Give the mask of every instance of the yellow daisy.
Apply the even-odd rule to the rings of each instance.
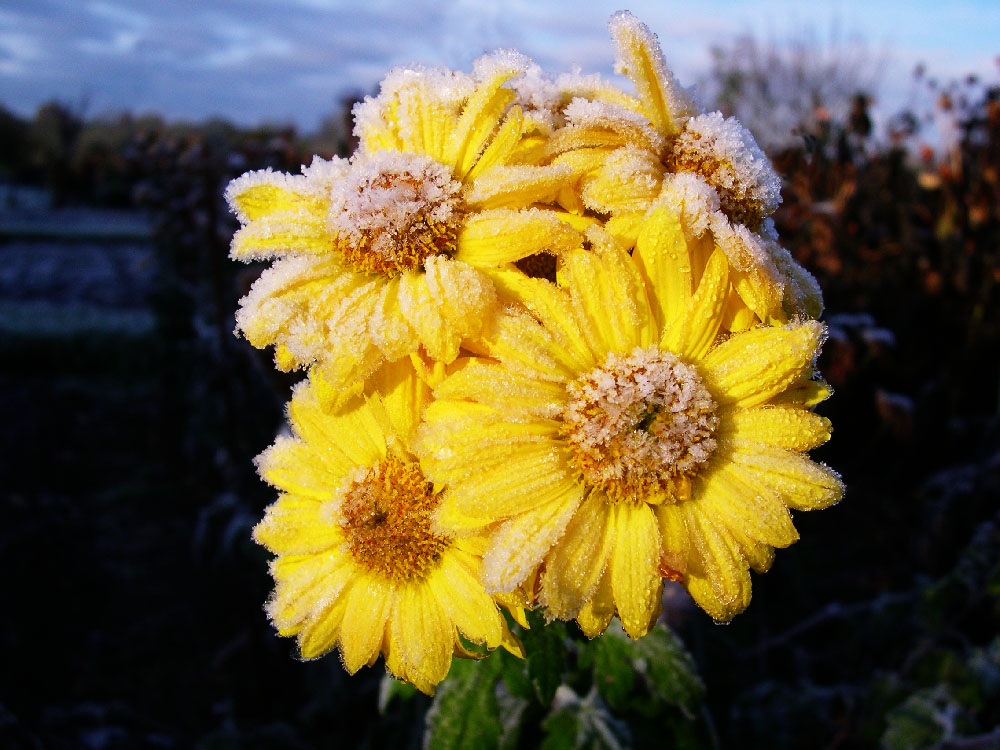
[[[727,337],[720,336],[729,290],[729,263],[722,249],[686,245],[682,232],[669,244],[659,241],[678,216],[661,208],[646,223],[632,258],[602,232],[589,230],[593,250],[569,252],[560,258],[559,286],[509,273],[497,275],[504,295],[520,304],[495,322],[487,337],[492,358],[472,360],[439,385],[415,444],[428,477],[451,487],[436,517],[440,527],[460,532],[491,530],[481,572],[488,591],[510,591],[540,567],[540,600],[553,618],[576,618],[589,636],[602,632],[616,611],[630,637],[642,637],[656,621],[664,578],[681,580],[698,604],[716,620],[727,621],[750,602],[749,568],[767,570],[775,547],[785,547],[797,539],[789,511],[827,507],[842,496],[840,477],[803,454],[829,439],[829,422],[808,409],[829,392],[811,373],[825,330],[815,321],[757,328]]]
[[[288,410],[294,436],[282,437],[257,460],[261,477],[283,492],[254,531],[254,539],[277,555],[270,568],[277,585],[266,609],[281,635],[296,636],[302,658],[313,659],[339,647],[346,669],[352,674],[382,654],[390,673],[429,694],[448,673],[453,655],[478,656],[459,637],[490,650],[502,644],[516,653],[520,651],[494,601],[479,582],[480,544],[473,538],[455,540],[433,529],[430,521],[442,495],[427,479],[408,445],[430,392],[405,360],[382,370],[379,379],[384,394],[351,400],[339,415],[324,409],[307,381],[296,389]]]
[[[610,29],[617,52],[617,69],[633,81],[639,97],[614,101],[607,97],[574,99],[564,110],[566,125],[551,136],[547,146],[550,164],[569,167],[574,190],[563,189],[557,198],[569,211],[590,211],[607,218],[607,229],[626,247],[633,246],[648,209],[658,202],[677,203],[680,193],[711,194],[702,198],[704,213],[696,213],[695,225],[681,224],[691,240],[707,232],[726,253],[733,272],[733,303],[747,310],[736,323],[783,322],[797,315],[819,316],[823,301],[816,281],[780,245],[770,217],[780,203],[780,179],[750,133],[736,119],[701,111],[692,94],[679,86],[667,67],[656,36],[632,15],[624,11],[611,18]],[[711,219],[708,226],[698,227],[701,216]]]
[[[382,362],[392,361],[423,348],[434,359],[451,363],[465,340],[475,341],[496,305],[495,289],[482,272],[539,252],[557,253],[580,244],[580,235],[553,212],[532,207],[555,197],[567,173],[566,167],[510,164],[526,125],[520,107],[510,105],[516,93],[505,86],[528,65],[524,59],[508,53],[479,61],[474,77],[442,70],[399,70],[389,74],[378,97],[368,99],[354,110],[361,148],[350,161],[317,159],[298,176],[264,170],[249,173],[230,183],[225,196],[243,225],[233,238],[231,255],[239,260],[276,259],[241,302],[237,326],[255,347],[276,346],[276,364],[283,370],[319,363],[312,375],[323,401],[339,407]]]

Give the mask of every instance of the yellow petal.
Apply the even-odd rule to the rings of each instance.
[[[576,322],[572,301],[568,293],[545,280],[530,278],[519,272],[498,270],[491,273],[503,301],[514,301],[527,307],[535,318],[539,320],[553,339],[559,360],[567,365],[573,372],[586,372],[598,364],[598,356]]]
[[[404,673],[398,676],[412,683],[425,693],[433,694],[435,686],[442,681],[449,671],[454,642],[454,625],[450,622],[430,587],[422,582],[414,582],[401,586],[398,592],[393,613],[393,626],[390,632],[394,646],[399,645],[398,654]]]
[[[332,444],[326,442],[320,450],[314,445],[285,436],[279,436],[274,444],[261,454],[256,460],[258,471],[262,479],[280,490],[317,502],[328,500],[335,489],[356,464]]]
[[[687,571],[690,546],[690,540],[683,514],[676,504],[662,504],[655,507],[661,542],[661,575],[675,579],[684,575]]]
[[[231,209],[244,224],[259,219],[280,214],[323,216],[330,202],[321,197],[313,184],[303,176],[275,172],[269,169],[248,172],[230,182],[225,191],[225,197]]]
[[[519,165],[515,166],[496,167],[475,181],[464,193],[466,204],[479,209],[518,208],[535,203],[551,203],[569,177],[569,170],[565,167]]]
[[[766,485],[744,477],[730,466],[714,472],[706,481],[700,497],[697,502],[700,510],[719,524],[746,534],[750,538],[775,547],[787,547],[799,538],[787,509],[776,494]]]
[[[591,598],[583,607],[577,617],[577,622],[584,633],[588,638],[593,638],[602,634],[606,629],[615,613],[615,607],[611,581],[611,575],[609,570],[605,570]]]
[[[641,278],[631,258],[613,245],[600,253],[580,250],[565,255],[559,271],[560,284],[569,289],[579,329],[590,339],[595,350],[606,352],[630,352],[635,346],[649,346],[653,341],[655,327]]]
[[[230,258],[246,261],[295,254],[330,255],[334,252],[335,242],[326,225],[324,216],[303,211],[268,216],[255,220],[235,233],[231,245]]]
[[[463,338],[475,339],[479,338],[485,325],[494,312],[497,302],[495,290],[488,276],[463,262],[440,256],[426,259],[424,279],[431,299],[448,325]],[[442,357],[436,358],[447,363],[451,361]],[[433,354],[429,346],[428,352]]]
[[[582,183],[581,196],[586,206],[599,213],[608,214],[638,212],[647,210],[658,195],[663,178],[664,168],[656,153],[637,149],[630,145],[615,151],[598,170]]]
[[[325,515],[320,502],[283,495],[277,502],[268,507],[264,519],[257,524],[253,531],[253,540],[277,554],[316,554],[339,545],[343,542],[343,534],[340,527],[332,518]]]
[[[662,592],[662,582],[659,572],[660,550],[659,531],[655,515],[647,504],[617,503],[614,508],[614,545],[611,553],[610,568],[612,587],[619,618],[627,634],[632,638],[639,638],[646,634],[653,625]]]
[[[424,381],[418,377],[408,357],[382,366],[373,376],[370,381],[370,387],[379,393],[394,434],[400,438],[405,445],[409,445],[423,414],[424,409],[431,399],[431,391]]]
[[[456,125],[449,138],[445,151],[447,157],[445,161],[453,166],[456,179],[463,180],[478,160],[486,143],[498,125],[505,109],[516,97],[515,91],[500,88],[504,83],[519,72],[512,69],[498,71],[479,85],[469,98]]]
[[[389,616],[393,587],[390,583],[369,575],[362,575],[355,583],[348,595],[340,632],[340,644],[345,667],[349,673],[353,674],[368,663],[377,653],[382,642],[387,620]]]
[[[545,572],[542,577],[541,600],[551,616],[560,619],[574,619],[582,607],[591,597],[603,573],[612,548],[614,528],[611,519],[611,510],[603,493],[591,493],[580,506],[563,535],[546,558]]]
[[[671,135],[680,131],[686,118],[693,113],[694,107],[689,95],[679,86],[666,66],[665,60],[655,35],[627,11],[621,11],[613,16],[609,25],[613,42],[618,56],[615,69],[626,74],[635,85],[644,108],[657,130],[665,135]]]
[[[688,574],[685,582],[689,592],[696,602],[716,621],[726,622],[749,605],[751,594],[751,584],[747,564],[724,531],[720,531],[697,507],[697,503],[688,502],[681,505],[691,542],[691,554]]]
[[[313,625],[318,623],[323,611],[327,609],[341,597],[353,579],[355,569],[344,556],[335,552],[329,552],[322,554],[282,555],[271,564],[271,571],[276,583],[274,594],[267,606],[268,614],[282,635],[291,635],[309,627],[302,625],[308,618]],[[326,646],[326,650],[332,649],[332,643]]]
[[[579,371],[575,367],[575,358],[569,355],[557,343],[550,332],[529,315],[512,310],[495,316],[484,336],[490,353],[512,370],[518,370],[533,376],[560,382],[575,378]],[[589,331],[583,330],[581,334],[586,336]]]
[[[605,231],[613,237],[624,250],[629,250],[636,246],[639,234],[644,222],[644,212],[624,212],[611,217],[605,224]]]
[[[475,357],[463,367],[447,378],[435,392],[438,399],[457,399],[468,398],[511,414],[525,412],[530,415],[551,418],[558,416],[565,405],[567,398],[566,390],[562,385],[512,372],[497,363]]]
[[[289,417],[295,431],[305,442],[318,446],[332,446],[344,454],[354,466],[370,466],[385,458],[386,431],[368,404],[359,399],[337,414],[322,407],[311,383],[306,382],[296,387],[289,405]]]
[[[491,539],[491,546],[484,557],[481,577],[488,591],[502,593],[509,592],[516,588],[537,566],[563,532],[582,501],[583,488],[571,485],[561,497],[503,523]]]
[[[840,476],[830,468],[812,461],[803,455],[759,444],[753,450],[743,449],[733,453],[733,463],[743,471],[749,471],[759,482],[772,489],[788,507],[798,510],[812,510],[826,508],[838,502],[843,497],[844,487]]]
[[[796,326],[780,327],[768,326],[737,334],[711,351],[702,361],[701,371],[709,376],[713,392],[719,400],[747,408],[761,404],[783,391],[811,369],[824,335],[824,328],[819,322],[809,321]]]
[[[486,523],[528,512],[535,512],[538,508],[575,491],[577,485],[564,451],[555,450],[544,444],[533,448],[524,447],[509,452],[507,460],[498,460],[491,454],[488,465],[477,461],[471,477],[455,482],[443,498],[437,518],[442,528],[474,528]]]
[[[831,436],[831,422],[826,418],[806,410],[788,407],[763,406],[750,409],[736,409],[726,415],[720,427],[721,432],[732,435],[733,439],[767,444],[774,447],[803,452],[813,449],[827,442]]]
[[[665,207],[656,207],[648,213],[638,234],[633,256],[649,288],[649,303],[661,331],[667,322],[676,319],[686,307],[693,291],[693,284],[690,254],[679,217],[672,209]]]
[[[302,627],[298,635],[298,643],[300,654],[303,659],[314,659],[326,654],[334,648],[340,635],[344,615],[350,597],[351,589],[344,587],[336,595],[330,594],[322,608],[317,610]],[[279,619],[275,618],[276,624]]]
[[[788,389],[772,398],[769,404],[774,405],[785,405],[797,408],[810,408],[824,401],[834,394],[831,386],[820,378],[812,379],[808,374],[791,385]]]
[[[432,358],[445,362],[452,362],[458,355],[460,344],[463,336],[461,331],[447,321],[442,311],[431,294],[424,274],[417,272],[407,272],[401,276],[399,296],[400,309],[419,340]]]
[[[439,567],[428,576],[427,583],[448,618],[467,639],[493,649],[499,645],[502,637],[501,616],[491,596],[487,594],[477,577],[479,561],[466,553],[446,551],[441,556]]]
[[[466,182],[472,182],[495,168],[506,164],[513,154],[525,129],[525,123],[522,110],[517,105],[510,109],[497,133],[466,177]]]
[[[710,258],[697,291],[681,314],[665,324],[664,334],[661,340],[661,348],[680,354],[690,360],[698,361],[705,356],[715,341],[725,310],[728,293],[728,260],[723,252],[716,250]]]
[[[487,267],[496,267],[536,253],[545,252],[558,254],[580,246],[583,239],[581,234],[559,219],[557,212],[534,208],[519,210],[500,208],[473,213],[465,224],[458,237],[455,259],[474,266]]]
[[[420,345],[415,333],[403,314],[399,300],[399,292],[400,276],[389,280],[379,291],[368,321],[372,341],[379,349],[387,360],[397,360],[417,350]]]

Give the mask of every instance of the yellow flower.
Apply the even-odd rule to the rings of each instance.
[[[390,673],[429,694],[447,674],[453,655],[480,656],[462,644],[458,635],[489,650],[501,644],[516,653],[520,652],[493,600],[478,581],[481,543],[473,538],[455,540],[433,529],[430,521],[442,495],[426,478],[408,445],[430,392],[405,360],[380,371],[379,383],[385,394],[353,399],[338,416],[322,408],[308,382],[298,386],[288,409],[294,437],[282,437],[257,460],[262,477],[283,492],[254,531],[255,540],[278,555],[270,567],[277,586],[266,608],[280,635],[296,636],[302,657],[311,660],[339,647],[345,667],[351,674],[383,654]]]
[[[555,197],[568,171],[564,167],[512,164],[526,125],[512,89],[504,87],[528,65],[522,57],[501,55],[479,61],[475,77],[446,71],[398,70],[389,75],[378,98],[368,99],[354,110],[361,149],[350,161],[317,159],[298,176],[263,170],[246,174],[231,183],[225,195],[243,225],[232,240],[232,257],[243,260],[276,258],[241,303],[237,326],[255,347],[275,345],[277,366],[285,370],[318,363],[312,374],[322,400],[339,407],[377,367],[423,348],[434,359],[451,363],[464,340],[475,341],[497,305],[494,288],[481,269],[492,269],[542,251],[554,253],[579,245],[582,237],[554,212],[532,207]]]
[[[633,81],[639,98],[614,100],[605,95],[574,99],[564,110],[566,126],[552,134],[549,143],[550,164],[570,167],[575,191],[562,190],[558,199],[569,211],[589,211],[608,217],[607,228],[625,247],[633,247],[648,210],[657,203],[671,205],[696,195],[702,204],[700,216],[689,203],[687,214],[694,214],[692,223],[681,221],[690,242],[706,234],[727,253],[734,276],[732,305],[736,326],[726,330],[742,330],[757,321],[782,323],[797,315],[820,316],[823,298],[815,281],[779,243],[770,216],[780,203],[780,179],[750,133],[733,118],[702,112],[691,94],[679,86],[668,69],[655,35],[632,15],[624,11],[611,18],[610,29],[617,52],[617,69]]]
[[[492,533],[481,571],[488,591],[510,591],[540,567],[540,600],[552,617],[577,620],[589,636],[602,632],[616,611],[630,637],[642,637],[656,621],[664,578],[681,580],[695,600],[716,620],[728,620],[750,602],[749,566],[761,572],[770,566],[774,547],[785,547],[797,539],[789,511],[823,508],[842,497],[839,476],[803,455],[829,438],[829,422],[808,409],[829,393],[811,372],[825,329],[816,321],[761,327],[727,337],[719,336],[727,310],[730,265],[723,251],[710,245],[687,246],[673,212],[660,208],[646,223],[632,258],[600,231],[588,231],[594,250],[569,252],[560,259],[559,286],[509,273],[497,274],[502,294],[521,305],[496,321],[487,338],[493,359],[474,359],[442,382],[418,435],[416,447],[429,478],[451,487],[436,517],[441,528]]]

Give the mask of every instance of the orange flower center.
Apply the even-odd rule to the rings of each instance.
[[[570,399],[563,412],[564,432],[572,450],[574,464],[586,482],[604,491],[612,501],[657,502],[686,500],[690,493],[690,480],[715,449],[714,431],[718,423],[716,405],[693,366],[684,363],[674,354],[652,347],[647,349],[637,348],[628,356],[611,354],[603,365],[579,377],[567,387]]]
[[[354,163],[348,173],[332,190],[329,223],[336,238],[337,247],[349,263],[364,272],[381,274],[392,277],[409,270],[420,268],[424,260],[433,255],[454,253],[462,214],[461,185],[455,181],[446,167],[430,157],[396,152],[379,152]]]
[[[364,470],[351,482],[342,501],[340,522],[346,533],[349,551],[357,563],[371,572],[397,582],[418,580],[426,576],[438,561],[448,542],[431,531],[431,516],[439,501],[418,465],[389,455],[385,460]]]

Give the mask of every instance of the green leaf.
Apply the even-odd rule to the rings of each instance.
[[[543,616],[536,612],[527,612],[531,629],[522,631],[520,636],[527,655],[527,672],[543,705],[548,705],[552,700],[566,670],[566,629],[564,624],[560,622],[545,623]]]
[[[496,685],[500,676],[501,664],[499,659],[489,658],[482,661],[455,659],[446,680],[439,686],[427,716],[424,746],[438,750],[460,750],[464,748],[474,748],[486,750],[497,748],[503,731],[496,696]]]
[[[641,639],[635,642],[637,657],[635,664],[637,671],[644,676],[652,693],[665,703],[678,707],[688,719],[692,719],[703,699],[705,688],[692,658],[681,641],[671,630],[661,623]]]
[[[501,661],[501,675],[508,691],[513,696],[528,701],[536,700],[537,695],[534,685],[527,672],[527,661],[499,649],[490,657]]]
[[[408,700],[418,694],[417,689],[410,684],[397,680],[387,673],[382,678],[379,686],[378,705],[379,714],[385,714],[390,703],[396,698],[404,701]]]
[[[611,708],[618,710],[626,708],[635,685],[635,674],[633,664],[635,657],[635,644],[623,634],[617,635],[612,633],[594,640],[588,645],[593,654],[593,676],[594,684],[600,695]]]
[[[886,718],[886,729],[881,739],[882,746],[887,750],[917,750],[931,746],[945,738],[946,729],[952,725],[952,707],[944,685],[935,688],[921,691],[911,696],[899,706],[891,711]]]
[[[541,745],[542,750],[626,750],[631,746],[627,727],[612,717],[594,689],[583,700],[569,687],[561,686],[557,694],[553,711],[541,725],[546,735]]]

